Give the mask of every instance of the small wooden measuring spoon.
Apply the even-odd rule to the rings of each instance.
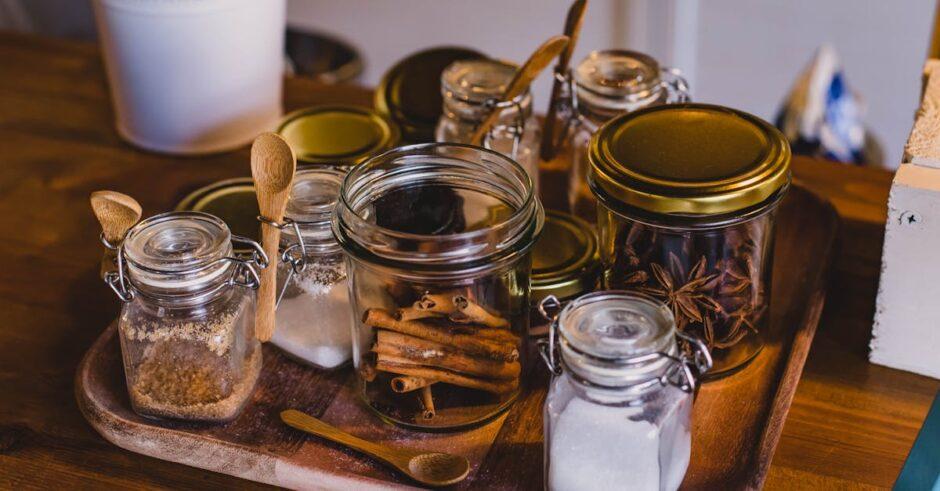
[[[286,410],[280,413],[282,421],[292,427],[324,438],[362,452],[386,463],[418,482],[433,487],[448,486],[459,482],[466,478],[470,469],[469,461],[464,457],[451,454],[391,448],[383,445],[361,439],[297,410]]]
[[[271,132],[262,134],[254,140],[251,150],[251,169],[261,216],[276,223],[281,223],[289,196],[296,167],[296,158],[291,146],[280,136]],[[262,246],[270,262],[260,275],[261,284],[258,293],[255,332],[258,339],[263,342],[269,341],[275,329],[276,277],[280,229],[264,224],[262,228]]]
[[[564,74],[568,69],[580,32],[587,5],[587,0],[575,0],[569,8],[565,23],[564,32],[569,38],[569,42],[559,57],[555,69],[555,74]],[[557,152],[558,139],[564,135],[555,136],[556,131],[558,103],[563,82],[556,78],[553,83],[548,110],[545,120],[540,148],[540,158],[545,161],[551,160]]]
[[[525,91],[536,77],[557,57],[569,42],[568,36],[558,35],[549,39],[536,49],[526,62],[521,66],[508,85],[506,90],[501,98],[500,102],[511,101]],[[495,107],[476,128],[470,141],[475,145],[481,145],[484,137],[498,120],[501,109]]]
[[[128,230],[141,219],[142,209],[140,205],[134,198],[122,193],[106,190],[92,192],[90,199],[92,209],[101,225],[104,238],[113,246],[118,246],[123,240]],[[115,249],[106,249],[102,259],[100,273],[102,277],[115,267]]]

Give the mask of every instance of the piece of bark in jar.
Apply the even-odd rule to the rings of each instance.
[[[487,358],[473,356],[454,347],[432,341],[385,330],[378,330],[373,352],[408,359],[417,364],[432,366],[470,375],[481,376],[489,378],[508,379],[518,377],[521,372],[521,364],[517,361],[509,362]]]
[[[375,328],[391,330],[412,336],[433,341],[450,346],[454,346],[473,354],[508,361],[515,361],[519,359],[518,342],[518,337],[506,330],[498,329],[479,328],[469,325],[463,325],[456,329],[421,321],[400,321],[388,312],[380,309],[368,309],[364,314],[362,321],[364,324]]]
[[[401,375],[420,377],[439,383],[445,383],[467,388],[480,390],[496,394],[507,394],[519,388],[519,378],[504,380],[495,380],[469,376],[452,372],[447,370],[419,365],[408,360],[392,356],[378,354],[376,368],[380,371]]]

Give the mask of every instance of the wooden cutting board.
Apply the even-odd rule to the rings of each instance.
[[[351,370],[327,372],[302,367],[270,346],[265,346],[263,374],[251,401],[235,421],[221,426],[151,420],[136,415],[129,406],[116,330],[113,323],[87,352],[76,374],[76,396],[84,415],[100,434],[116,445],[138,453],[266,483],[294,488],[399,489],[414,485],[369,458],[289,428],[280,422],[277,413],[286,408],[300,409],[359,436],[396,445],[457,453],[467,456],[473,465],[470,476],[458,489],[542,489],[542,406],[548,381],[547,369],[540,369],[519,401],[503,416],[482,427],[462,433],[417,433],[386,425],[368,411],[353,393]],[[822,311],[827,276],[838,225],[837,215],[828,202],[795,184],[779,210],[772,293],[770,342],[751,364],[732,376],[704,384],[694,405],[692,458],[683,487],[718,489],[760,488],[768,469]]]

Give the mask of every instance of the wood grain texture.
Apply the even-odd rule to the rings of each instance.
[[[101,62],[94,46],[0,33],[0,221],[0,313],[5,322],[0,330],[0,452],[0,489],[88,488],[257,489],[264,485],[134,454],[106,442],[83,419],[73,396],[74,371],[82,356],[117,313],[117,301],[98,276],[95,265],[100,255],[98,225],[85,200],[96,189],[116,189],[136,197],[148,214],[168,210],[186,193],[218,179],[249,175],[248,150],[195,158],[172,158],[135,150],[117,138]],[[940,381],[867,363],[867,347],[873,315],[890,173],[798,158],[794,160],[795,179],[830,199],[841,217],[840,239],[826,306],[765,484],[765,489],[890,488],[940,385]],[[541,456],[534,442],[542,429],[518,423],[525,405],[541,407],[540,399],[527,399],[510,412],[499,436],[507,445],[486,455],[487,468],[540,466]],[[288,79],[284,103],[287,110],[324,102],[370,104],[370,92],[356,88],[320,86],[301,79]]]
[[[334,454],[323,441],[288,435],[276,416],[285,409],[299,409],[358,437],[412,449],[443,451],[468,457],[473,468],[469,479],[457,487],[468,489],[542,489],[542,409],[548,380],[546,368],[539,365],[520,400],[504,417],[471,432],[431,435],[391,428],[362,407],[350,384],[349,371],[329,372],[300,368],[274,348],[266,348],[264,372],[251,401],[236,421],[223,426],[205,426],[182,423],[159,424],[134,414],[127,398],[114,330],[110,327],[92,347],[77,371],[76,392],[83,414],[107,440],[135,452],[276,485],[293,486],[298,482],[319,482],[370,488],[410,484],[395,474],[383,473],[374,460],[360,459],[367,471],[358,473],[349,470],[352,456]],[[800,187],[793,187],[779,210],[772,293],[771,325],[767,345],[752,363],[734,375],[702,385],[693,408],[692,457],[684,486],[688,489],[760,488],[774,453],[822,309],[828,261],[834,245],[838,219],[831,205]],[[336,414],[348,415],[337,423],[329,418]]]

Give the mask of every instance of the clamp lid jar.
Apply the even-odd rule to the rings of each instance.
[[[690,429],[691,406],[698,374],[710,369],[711,361],[708,351],[700,341],[677,332],[671,312],[665,305],[648,297],[619,291],[605,291],[582,296],[566,305],[553,320],[549,339],[541,344],[543,356],[554,374],[544,407],[546,452],[545,481],[549,490],[616,489],[628,482],[638,489],[677,489],[688,466],[691,446]],[[542,303],[542,311],[558,306],[557,299],[548,296]],[[683,341],[681,349],[676,338]]]
[[[217,422],[233,420],[250,396],[261,368],[261,348],[254,335],[255,291],[259,283],[256,268],[267,266],[267,259],[258,243],[231,235],[227,226],[215,216],[196,212],[171,212],[149,218],[131,228],[118,251],[118,270],[108,273],[106,280],[124,302],[118,324],[128,389],[133,409],[141,415]],[[248,258],[233,255],[232,241],[245,243],[253,251]]]

